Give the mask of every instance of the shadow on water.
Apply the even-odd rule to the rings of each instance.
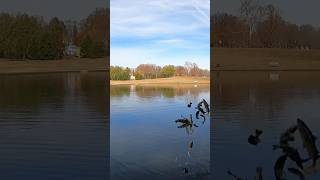
[[[105,73],[52,73],[54,74],[4,75],[0,76],[0,159],[0,173],[2,179],[9,179],[13,180],[26,178],[35,180],[50,179],[64,179],[68,180],[75,179],[108,179],[109,175],[109,140],[108,99],[106,85],[106,77]]]
[[[320,82],[320,72],[216,72],[213,76],[213,108],[216,110],[212,121],[214,125],[211,128],[211,168],[213,178],[222,179],[233,177],[252,179],[256,176],[256,180],[262,173],[264,179],[279,179],[283,178],[290,179],[300,178],[313,179],[319,179],[320,175],[318,171],[319,161],[314,169],[311,167],[313,160],[318,158],[318,152],[317,147],[319,143],[314,137],[314,134],[319,134],[319,122],[320,114],[318,108],[320,104]],[[297,120],[298,117],[304,120],[302,121]],[[263,129],[263,133],[256,133]],[[246,162],[245,165],[241,162]]]

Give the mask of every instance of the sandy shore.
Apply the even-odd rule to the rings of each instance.
[[[200,84],[210,84],[210,79],[206,77],[174,77],[170,78],[163,78],[153,79],[137,80],[119,81],[110,80],[110,85],[152,85],[156,85],[167,84],[165,85],[172,84],[177,84],[175,85],[184,84],[195,84],[193,85]]]
[[[42,73],[63,72],[80,72],[85,71],[83,72],[98,71],[107,71],[107,62],[108,62],[106,58],[101,58],[99,59],[75,59],[53,60],[28,60],[22,61],[14,60],[0,59],[0,74],[9,74],[32,73]]]
[[[279,70],[283,71],[292,70],[320,70],[320,50],[315,50],[303,51],[295,49],[272,49],[238,48],[212,48],[211,67],[211,71],[222,70],[250,70],[248,71],[257,70]]]

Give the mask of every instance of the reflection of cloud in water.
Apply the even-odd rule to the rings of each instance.
[[[111,179],[123,178],[128,179],[182,179],[180,178],[192,179],[192,177],[186,177],[183,172],[182,162],[187,152],[185,138],[185,133],[184,129],[178,129],[174,121],[182,115],[188,115],[195,112],[194,105],[192,109],[187,107],[188,99],[194,98],[193,102],[199,102],[204,98],[209,99],[209,86],[203,87],[201,85],[196,88],[192,86],[155,86],[147,85],[145,86],[127,86],[126,90],[129,92],[129,96],[125,95],[120,98],[111,96],[111,173]],[[209,123],[207,123],[194,134],[196,140],[196,148],[192,152],[193,166],[199,174],[195,175],[198,177],[206,177],[209,163]],[[120,173],[125,171],[125,174]],[[176,160],[178,155],[178,162]]]

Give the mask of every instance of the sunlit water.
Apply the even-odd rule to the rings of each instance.
[[[272,151],[272,144],[279,144],[279,135],[291,125],[295,123],[298,117],[304,120],[310,128],[316,135],[320,135],[320,72],[219,72],[214,73],[213,102],[214,111],[211,132],[211,168],[213,179],[232,179],[227,173],[228,169],[238,176],[250,179],[254,179],[256,168],[259,166],[263,168],[263,178],[270,180],[275,179],[273,169],[274,164],[279,156],[281,155],[281,151]],[[253,133],[256,129],[260,129],[264,131],[261,137],[261,142],[257,147],[248,144],[247,139],[249,135]],[[295,145],[303,157],[308,157],[299,140],[300,136],[297,133]],[[305,177],[308,179],[320,179],[320,172]],[[287,179],[292,180],[299,178],[286,171]],[[286,165],[285,170],[290,167],[298,167],[293,163],[289,161]],[[320,147],[320,143],[317,139],[317,146]],[[304,166],[309,167],[308,163]]]
[[[83,74],[75,73],[54,73],[52,74],[22,75],[0,75],[0,179],[9,180],[19,180],[23,179],[38,180],[43,180],[47,179],[56,180],[93,180],[97,179],[101,180],[108,179],[109,156],[108,137],[109,124],[107,119],[108,115],[106,84],[106,73],[87,73]]]
[[[188,135],[185,129],[177,127],[175,120],[182,116],[189,117],[189,114],[193,114],[194,120],[195,118],[195,105],[204,98],[209,102],[209,85],[202,85],[196,86],[187,86],[115,86],[111,87],[111,97],[110,101],[111,109],[111,132],[110,141],[111,145],[110,149],[111,153],[111,180],[138,180],[147,179],[158,180],[193,179],[206,179],[209,175],[210,151],[210,120],[208,119],[203,124],[201,119],[195,121],[199,127],[194,129],[192,134]],[[188,145],[193,139],[194,143],[193,147],[188,156]],[[189,109],[187,105],[190,101],[194,103]],[[188,173],[183,172],[185,167],[189,169]]]

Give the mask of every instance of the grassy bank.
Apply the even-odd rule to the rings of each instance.
[[[237,48],[212,48],[211,65],[211,70],[320,70],[320,50],[315,50],[303,51],[295,49],[263,49],[245,48],[241,49]]]
[[[110,83],[110,85],[149,85],[153,84],[151,85],[172,84],[178,84],[176,85],[183,84],[195,84],[193,85],[200,84],[210,84],[210,79],[206,77],[173,77],[171,78],[162,78],[154,79],[136,80],[118,81],[111,80]]]
[[[63,72],[76,72],[89,71],[87,72],[94,71],[106,71],[107,67],[107,59],[101,58],[99,59],[74,59],[52,60],[27,60],[23,61],[15,60],[0,59],[0,74],[9,74],[30,73],[40,73]]]

